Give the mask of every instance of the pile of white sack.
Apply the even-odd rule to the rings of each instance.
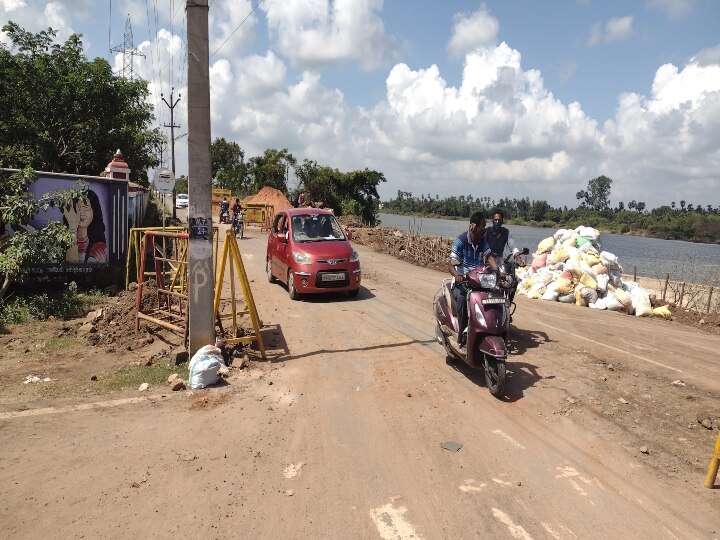
[[[648,292],[634,282],[623,282],[621,278],[623,270],[614,254],[601,250],[599,230],[581,225],[574,230],[560,229],[552,236],[541,241],[534,255],[532,265],[518,271],[519,280],[518,293],[533,299],[569,303],[601,310],[621,311],[638,316],[658,316],[669,318],[671,314],[667,306],[652,308]]]

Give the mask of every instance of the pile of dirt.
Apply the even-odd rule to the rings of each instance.
[[[265,204],[273,207],[273,214],[286,209],[293,207],[289,200],[288,200],[282,192],[276,189],[266,186],[260,190],[257,194],[248,197],[241,201],[242,206],[246,206],[248,203],[255,204]]]
[[[351,229],[366,228],[366,226],[361,219],[357,216],[353,214],[338,216],[338,220],[343,227],[347,229]]]

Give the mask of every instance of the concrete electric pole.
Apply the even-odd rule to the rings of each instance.
[[[161,97],[164,102],[170,109],[170,124],[164,124],[165,127],[170,127],[171,131],[171,135],[170,139],[171,145],[171,169],[174,175],[176,174],[175,161],[175,144],[174,129],[181,127],[174,124],[174,109],[181,97],[179,93],[177,100],[173,100],[173,96],[174,88],[171,88],[170,102],[167,101],[161,92]],[[172,195],[173,217],[175,219],[177,218],[176,207],[176,191],[173,187]]]
[[[210,149],[211,144],[210,133],[209,50],[208,27],[208,0],[187,0],[186,9],[188,52],[188,149],[189,197],[188,220],[189,239],[188,268],[189,292],[189,352],[192,357],[202,346],[215,344],[215,323],[213,310],[215,279],[212,258],[212,238],[213,232],[211,191],[212,187]]]

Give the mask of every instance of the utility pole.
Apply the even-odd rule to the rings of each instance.
[[[170,124],[164,124],[165,127],[170,127],[171,131],[171,169],[174,176],[176,172],[175,165],[175,144],[174,129],[181,127],[174,124],[174,109],[181,97],[179,93],[177,100],[173,101],[173,97],[174,87],[171,88],[170,103],[165,99],[161,92],[161,97],[170,110]],[[176,207],[176,189],[173,187],[172,195],[173,217],[175,219],[177,218]]]
[[[213,230],[211,200],[210,119],[208,13],[208,0],[186,0],[188,55],[188,153],[189,193],[188,223],[189,341],[189,352],[192,357],[202,346],[215,344],[214,296],[215,280],[212,260]]]

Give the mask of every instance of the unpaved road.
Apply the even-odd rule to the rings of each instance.
[[[234,371],[226,386],[174,395],[165,388],[151,388],[152,397],[135,393],[121,398],[62,401],[63,409],[18,403],[0,410],[0,529],[6,538],[438,538],[717,538],[720,534],[720,491],[701,487],[717,431],[695,426],[695,407],[719,409],[720,339],[667,323],[519,298],[506,399],[497,401],[485,390],[481,375],[446,361],[443,349],[435,343],[430,304],[444,274],[416,267],[358,246],[364,271],[364,289],[355,301],[343,295],[291,301],[282,286],[268,284],[264,275],[265,235],[251,229],[240,244],[272,361]],[[456,454],[440,447],[449,440],[463,444]],[[681,378],[686,387],[670,385]]]

